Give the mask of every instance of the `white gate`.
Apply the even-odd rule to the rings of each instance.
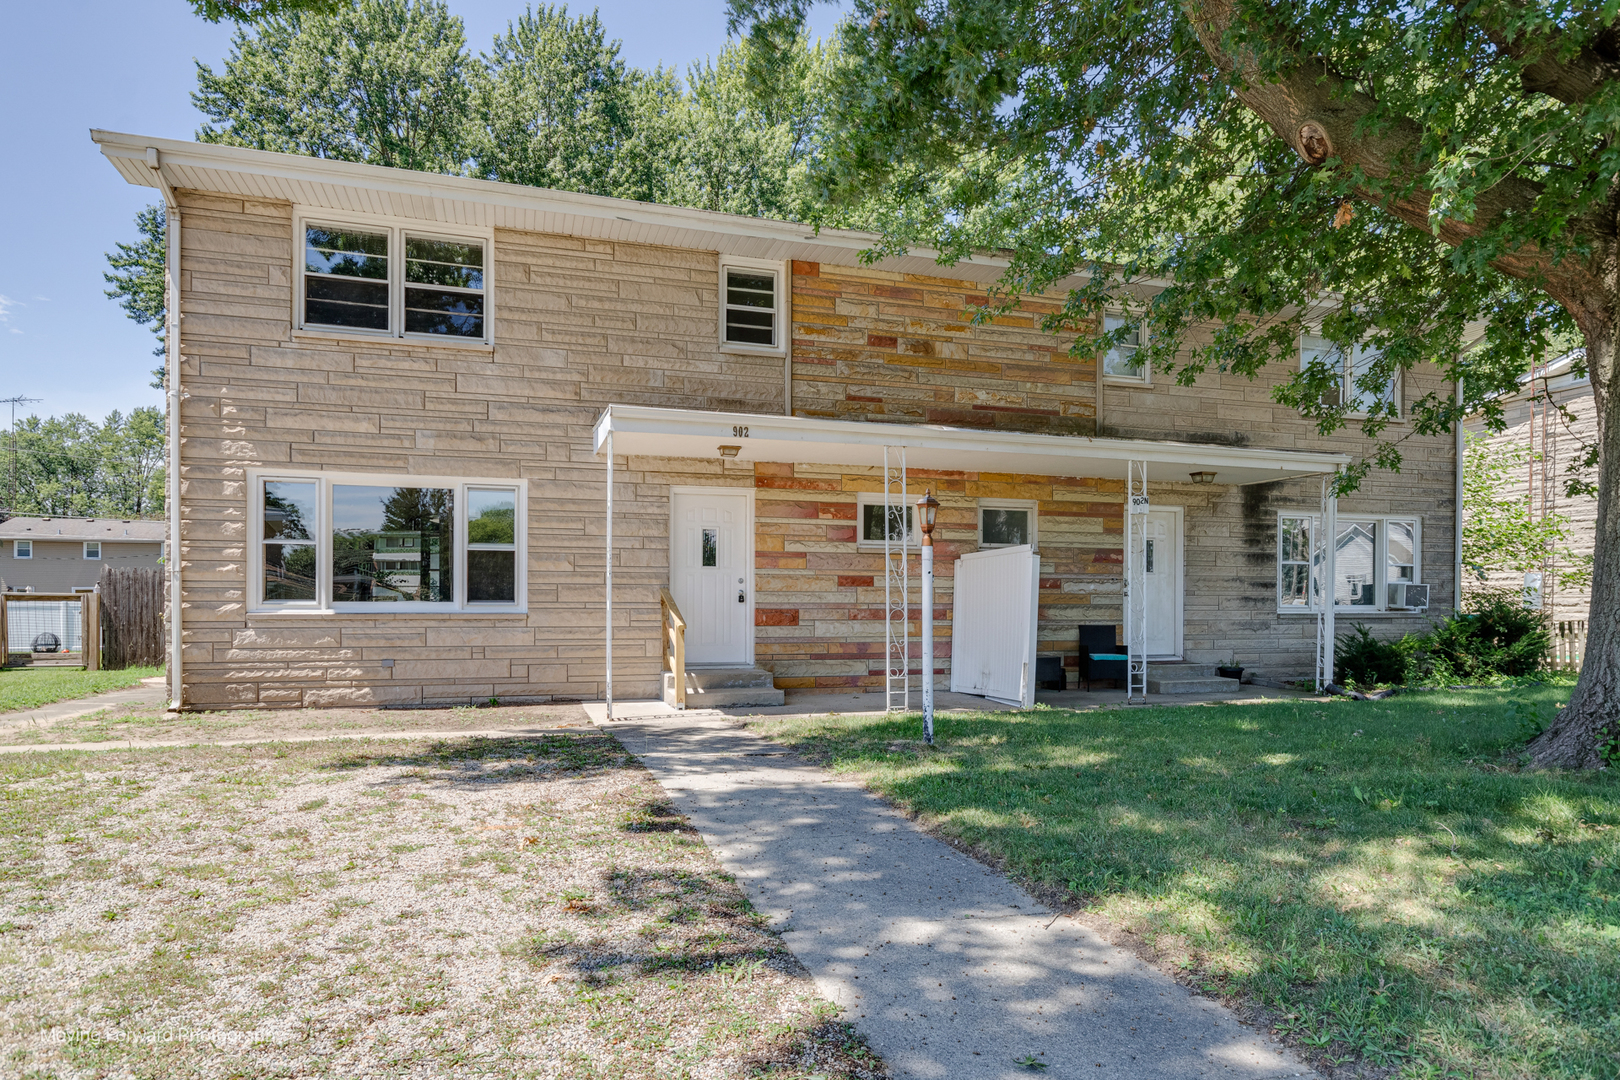
[[[1039,558],[1029,545],[965,554],[956,563],[953,594],[951,690],[1029,708],[1034,704],[1039,573]]]

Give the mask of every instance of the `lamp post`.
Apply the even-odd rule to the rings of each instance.
[[[933,603],[934,555],[932,536],[939,503],[929,490],[917,504],[919,525],[921,534],[922,614],[922,661],[923,679],[922,683],[925,743],[933,745],[934,701],[933,668],[933,633],[934,611]]]

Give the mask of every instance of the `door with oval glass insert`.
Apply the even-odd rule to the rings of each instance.
[[[687,623],[686,656],[688,666],[740,666],[749,662],[753,605],[749,587],[749,569],[753,555],[752,537],[748,532],[748,499],[744,494],[682,491],[672,494],[671,591]]]

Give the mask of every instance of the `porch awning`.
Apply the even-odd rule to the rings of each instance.
[[[613,433],[615,455],[713,459],[720,457],[720,445],[740,447],[734,460],[883,467],[885,446],[905,447],[908,469],[1125,479],[1128,461],[1146,461],[1149,482],[1187,482],[1191,472],[1215,472],[1214,484],[1245,485],[1329,473],[1351,461],[1346,454],[1211,445],[1163,441],[985,431],[933,425],[878,423],[620,405],[611,405],[600,416],[594,428],[594,449],[600,456],[607,433]]]

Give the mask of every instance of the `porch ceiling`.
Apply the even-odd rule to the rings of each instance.
[[[1328,473],[1350,462],[1348,454],[1232,447],[1161,441],[1046,435],[964,429],[932,425],[868,423],[824,419],[613,405],[603,412],[595,427],[594,449],[600,455],[606,435],[612,430],[615,455],[718,459],[721,444],[741,447],[736,460],[882,467],[885,446],[905,446],[909,471],[918,469],[1124,479],[1128,460],[1145,460],[1150,483],[1187,482],[1192,471],[1213,471],[1216,484],[1243,485]]]

